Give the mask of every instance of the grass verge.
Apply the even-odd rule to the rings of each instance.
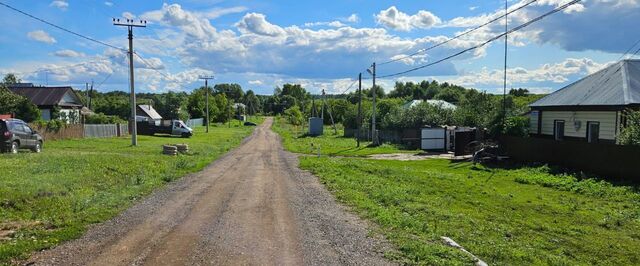
[[[297,127],[287,123],[281,118],[276,118],[272,127],[272,129],[282,137],[283,144],[286,149],[292,152],[304,154],[317,154],[319,147],[321,155],[338,156],[365,157],[370,155],[377,154],[408,153],[416,153],[420,151],[416,150],[404,150],[401,146],[390,144],[385,144],[375,147],[370,146],[372,142],[362,141],[360,147],[356,147],[356,140],[353,138],[347,138],[343,137],[343,130],[339,124],[336,135],[332,126],[325,126],[324,135],[315,137],[307,136],[302,127]]]
[[[255,128],[240,126],[235,121],[229,129],[226,124],[210,126],[210,134],[204,133],[204,127],[198,127],[194,136],[188,139],[160,136],[139,136],[138,147],[130,147],[130,138],[84,139],[46,142],[43,153],[38,154],[23,152],[16,155],[4,154],[0,156],[0,264],[8,264],[12,259],[24,259],[33,251],[52,247],[66,240],[77,238],[84,232],[88,225],[107,220],[129,207],[132,203],[156,189],[187,174],[199,171],[211,162],[239,144]],[[172,157],[161,154],[161,144],[187,143],[191,154]],[[264,119],[259,117],[251,120],[260,123]]]
[[[351,158],[303,157],[300,162],[301,167],[315,173],[340,201],[352,207],[362,216],[378,224],[381,232],[398,248],[399,253],[389,255],[405,264],[453,265],[470,264],[468,257],[456,250],[442,244],[440,236],[448,236],[491,265],[639,265],[640,260],[640,195],[632,187],[614,186],[604,181],[584,180],[570,176],[550,174],[547,168],[493,169],[473,166],[468,163],[456,163],[446,160],[404,161],[386,161]]]

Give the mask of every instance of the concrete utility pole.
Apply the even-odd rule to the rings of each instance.
[[[362,93],[362,73],[359,73],[359,79],[358,98],[358,107],[357,126],[357,136],[356,134],[357,142],[357,147],[360,147],[360,138],[362,123],[361,113]]]
[[[502,129],[504,132],[506,125],[506,104],[507,82],[507,69],[508,41],[508,0],[505,0],[505,36],[504,57],[504,77],[503,98],[503,106],[502,125]]]
[[[146,21],[143,20],[137,21],[130,19],[123,19],[123,21],[113,18],[113,25],[120,26],[126,26],[128,29],[129,51],[130,80],[130,94],[131,116],[130,121],[132,142],[132,146],[137,146],[137,136],[136,113],[136,99],[134,85],[134,71],[133,48],[133,27],[146,27]]]
[[[372,75],[373,79],[373,86],[371,90],[372,96],[372,107],[373,111],[372,116],[372,133],[373,145],[378,145],[378,142],[376,130],[376,77],[376,63],[374,62],[371,69],[367,69],[368,72]]]
[[[206,113],[205,117],[206,121],[206,133],[209,133],[209,125],[210,121],[209,112],[209,95],[208,80],[213,80],[214,78],[214,76],[200,76],[199,79],[201,79],[205,80],[206,101]]]

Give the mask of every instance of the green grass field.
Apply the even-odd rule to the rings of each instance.
[[[189,173],[197,172],[229,150],[239,145],[242,139],[249,135],[255,127],[239,126],[235,121],[230,129],[225,125],[211,126],[209,135],[204,133],[204,127],[197,128],[194,137],[187,139],[168,137],[139,136],[139,147],[130,147],[130,138],[86,139],[45,142],[43,153],[22,152],[16,155],[4,154],[0,156],[0,264],[10,263],[12,259],[25,258],[30,252],[54,246],[63,241],[75,238],[81,235],[88,225],[109,219],[130,206],[134,202],[160,187]],[[188,143],[190,148],[190,154],[173,157],[161,155],[161,144]],[[262,122],[263,118],[255,118],[251,121]]]
[[[437,159],[411,162],[386,161],[352,158],[302,157],[301,167],[315,173],[339,200],[352,207],[362,216],[375,222],[381,231],[399,250],[388,255],[406,264],[453,265],[470,265],[469,258],[460,252],[441,243],[440,236],[450,237],[491,265],[640,265],[640,194],[631,187],[615,186],[603,181],[579,180],[571,176],[550,174],[547,168],[494,169]]]
[[[272,129],[282,137],[283,144],[286,149],[292,152],[306,154],[318,154],[318,146],[322,155],[337,156],[349,156],[362,157],[375,154],[408,153],[417,153],[417,150],[405,150],[396,145],[389,144],[385,144],[375,147],[370,147],[371,142],[362,141],[358,149],[355,138],[347,138],[343,137],[343,130],[340,124],[337,126],[338,134],[334,134],[334,129],[330,126],[325,126],[324,135],[316,137],[306,136],[302,128],[293,126],[285,122],[284,118],[276,118],[272,127]]]

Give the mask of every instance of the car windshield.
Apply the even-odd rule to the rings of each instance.
[[[7,129],[6,126],[5,121],[0,121],[0,131],[5,131]]]

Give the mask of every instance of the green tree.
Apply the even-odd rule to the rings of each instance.
[[[231,100],[235,102],[241,102],[243,99],[244,93],[241,86],[238,84],[233,83],[233,84],[222,83],[220,84],[216,84],[214,87],[215,93],[218,94],[222,93],[226,94],[226,98]]]
[[[21,80],[14,74],[10,73],[4,76],[2,83],[7,86],[10,85],[14,84],[21,83]]]
[[[304,120],[302,112],[301,112],[299,107],[297,105],[292,107],[285,110],[284,114],[290,124],[298,126],[305,122],[304,121]]]
[[[244,99],[242,102],[246,105],[248,110],[247,110],[249,115],[254,115],[261,110],[260,101],[260,100],[255,94],[252,90],[248,90],[245,94]]]
[[[27,122],[32,122],[40,119],[40,110],[26,98],[22,96],[15,94],[5,87],[4,82],[0,87],[0,114],[12,114],[16,117],[23,120]]]
[[[204,86],[200,88],[195,90],[188,97],[186,107],[186,111],[191,118],[206,118],[206,94],[207,90]],[[210,94],[209,97],[209,117],[210,121],[205,121],[210,123],[218,120],[219,116],[220,110],[218,106],[215,101],[215,97],[212,93],[214,92],[210,86],[208,89]]]
[[[624,114],[626,118],[626,126],[622,129],[618,138],[617,143],[621,145],[636,145],[640,146],[640,111],[626,110]]]

